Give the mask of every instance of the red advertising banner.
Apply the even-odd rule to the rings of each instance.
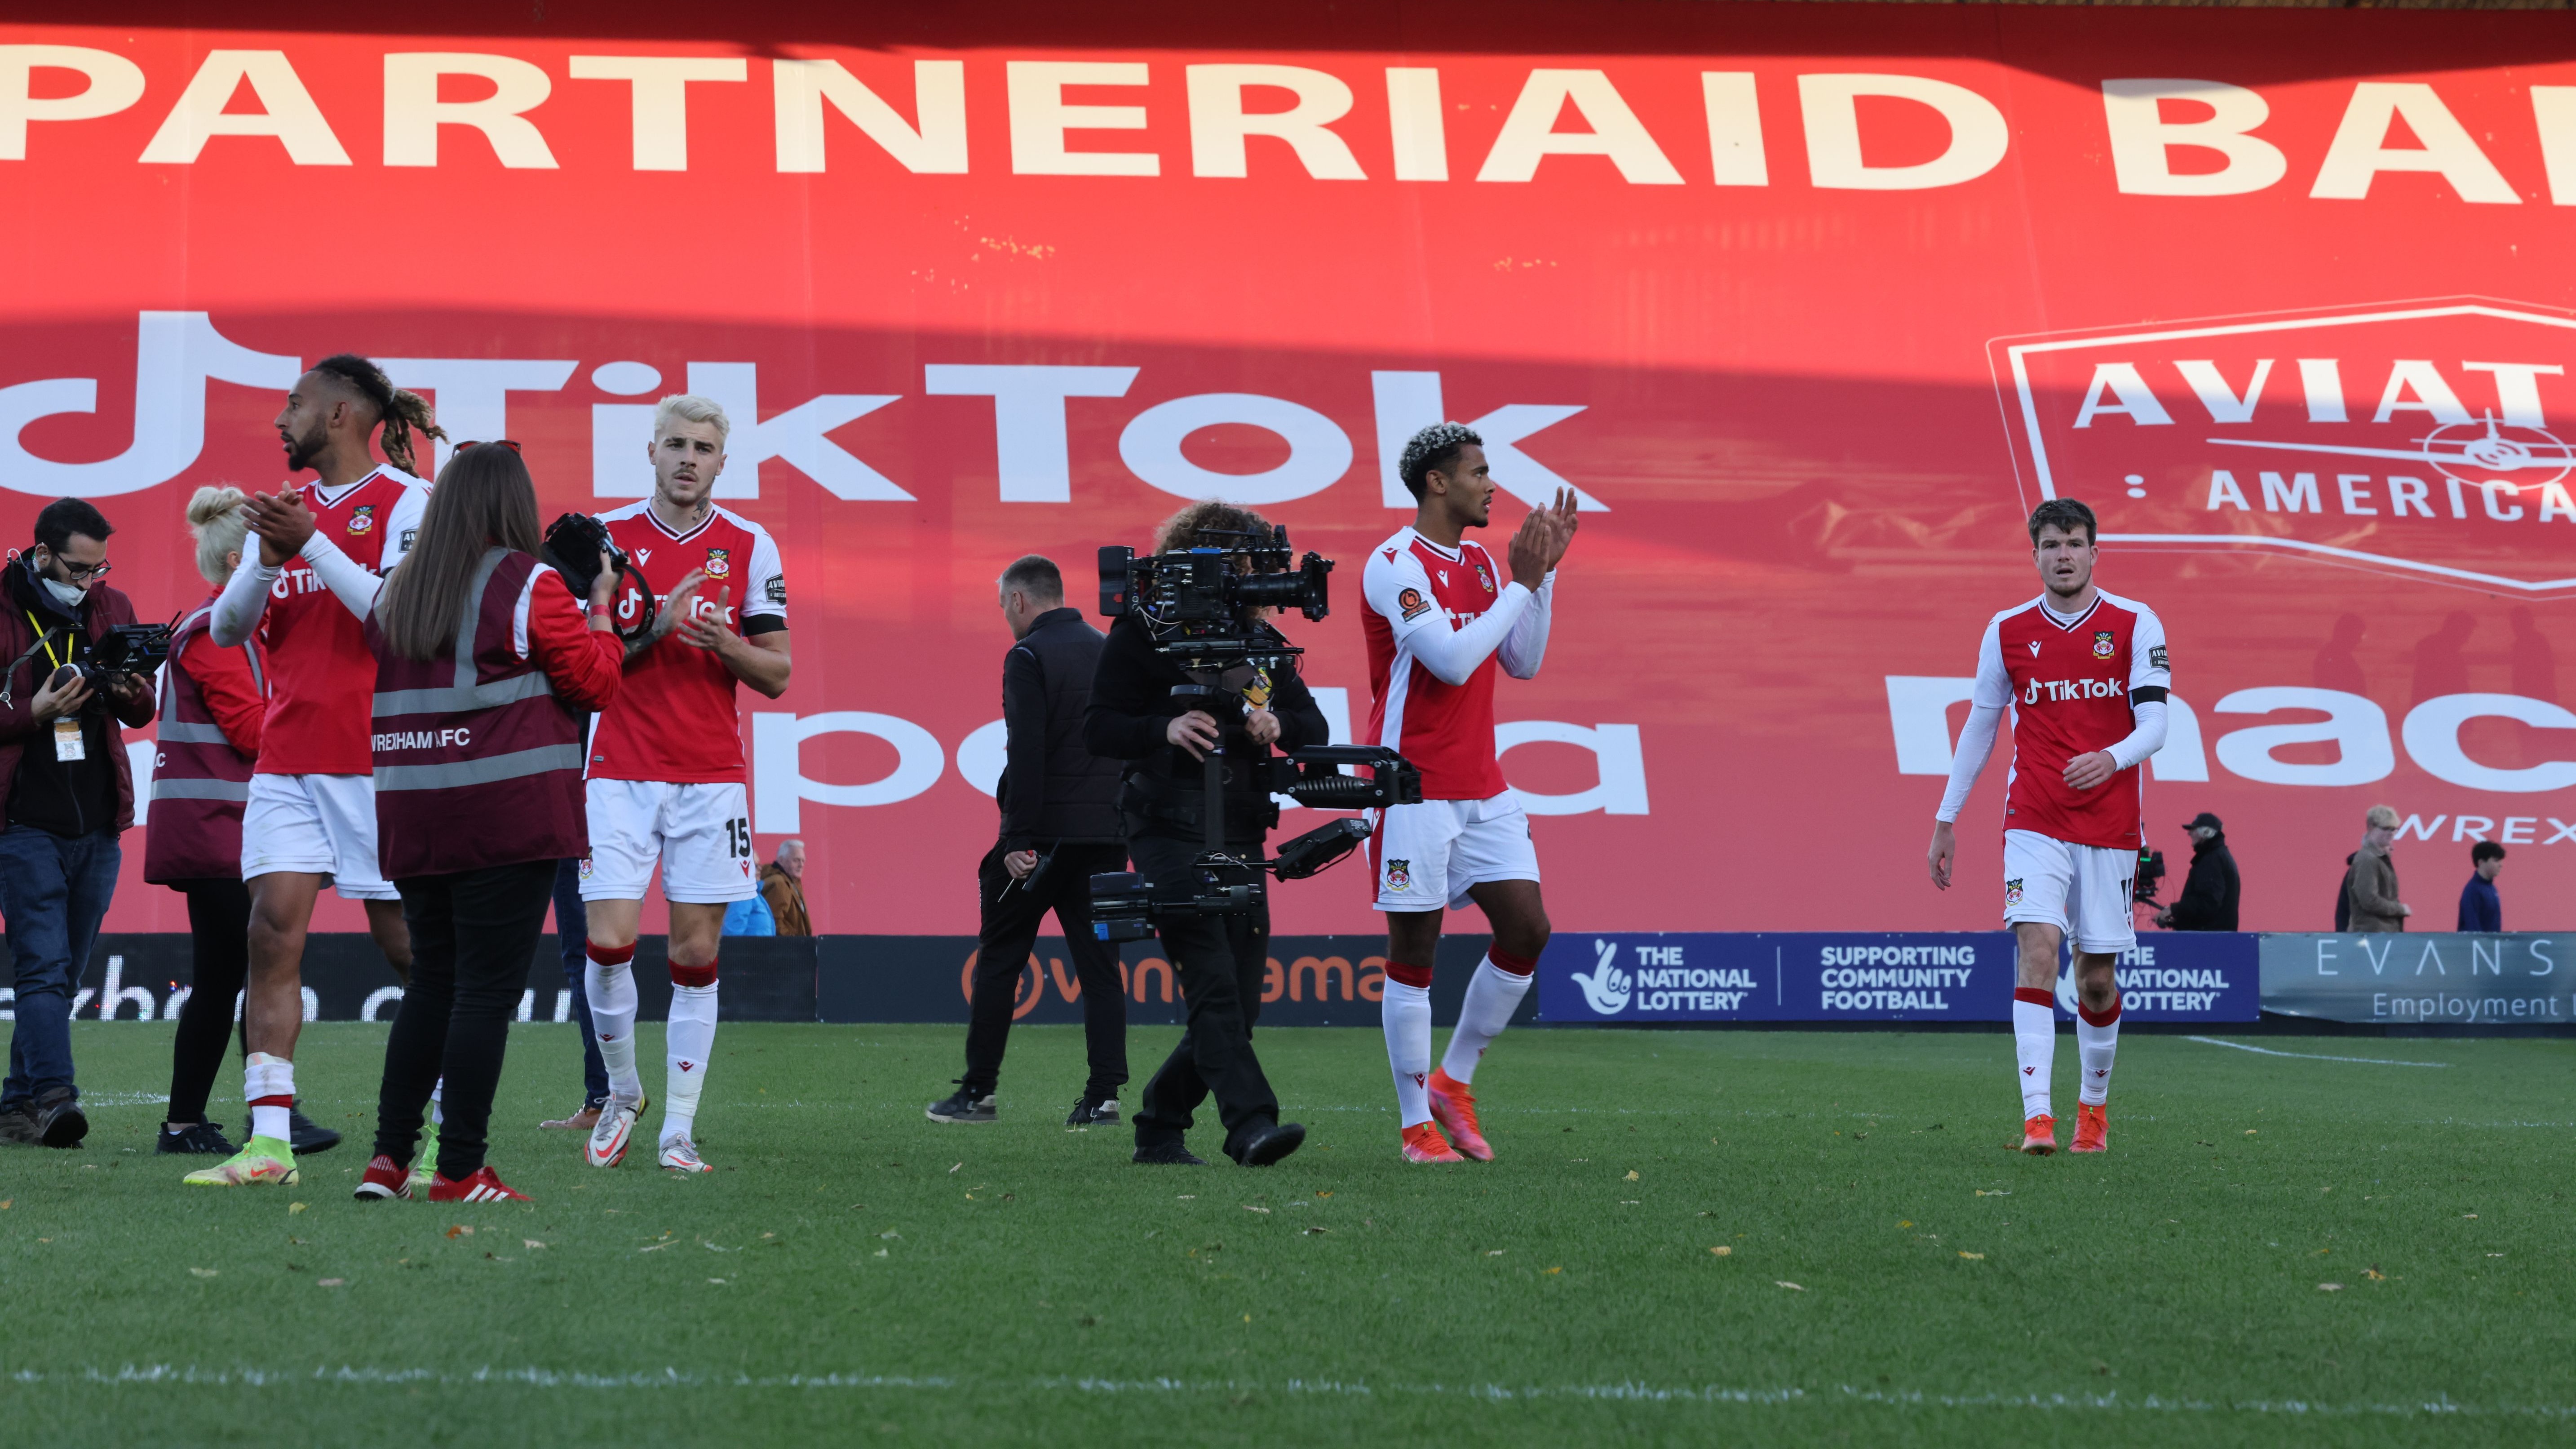
[[[2103,517],[2102,583],[2163,615],[2180,706],[2148,784],[2150,835],[2180,873],[2196,811],[2226,818],[2251,929],[2322,929],[2367,805],[2399,809],[2402,888],[2426,925],[2448,926],[2474,839],[2504,841],[2507,925],[2565,926],[2576,865],[2576,728],[2557,663],[2575,645],[2576,37],[2549,14],[1650,4],[1082,8],[994,2],[945,7],[457,5],[368,32],[285,5],[114,7],[81,24],[0,26],[0,538],[21,542],[45,499],[87,496],[116,523],[114,581],[160,618],[202,597],[180,515],[194,486],[284,477],[272,415],[303,364],[356,349],[431,397],[453,437],[520,439],[551,513],[637,498],[652,400],[685,388],[722,400],[736,424],[718,501],[766,525],[783,548],[797,670],[783,700],[743,699],[759,849],[802,836],[817,927],[837,934],[971,931],[973,862],[994,834],[1001,567],[1030,550],[1056,557],[1088,612],[1094,552],[1209,494],[1251,504],[1342,564],[1332,618],[1290,627],[1331,710],[1367,720],[1358,561],[1410,516],[1392,454],[1425,421],[1474,423],[1507,490],[1493,532],[1561,483],[1585,499],[1544,673],[1499,689],[1505,772],[1529,801],[1557,924],[1600,931],[1973,929],[1999,919],[2000,760],[1965,817],[1963,885],[1935,893],[1920,861],[1986,618],[2037,592],[2020,521],[2043,497],[2082,497]],[[1280,930],[1367,932],[1366,882],[1353,870],[1279,892]],[[111,929],[181,929],[178,897],[143,886],[135,837]]]

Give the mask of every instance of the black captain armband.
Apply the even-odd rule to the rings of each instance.
[[[2168,691],[2166,687],[2149,685],[2133,689],[2129,695],[2133,706],[2151,702],[2163,702],[2167,699]]]
[[[787,630],[788,622],[783,616],[772,614],[743,615],[740,632],[747,638],[771,632],[781,632]]]

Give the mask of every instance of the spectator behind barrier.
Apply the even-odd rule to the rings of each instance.
[[[2502,844],[2483,839],[2473,846],[2471,852],[2473,874],[2464,886],[2459,905],[2457,929],[2462,932],[2500,932],[2504,929],[2501,917],[2500,895],[2494,883],[2507,853]]]
[[[2178,899],[2156,919],[2158,924],[2168,929],[2186,931],[2236,931],[2239,927],[2240,880],[2219,816],[2203,811],[2185,826],[2193,842],[2193,857],[2185,885]]]
[[[763,910],[773,923],[767,931],[734,932],[728,923],[727,934],[766,934],[784,936],[811,937],[813,930],[802,885],[807,849],[800,839],[782,841],[771,864],[762,869],[759,879]]]
[[[2360,933],[2401,932],[2412,909],[2398,899],[2398,883],[2390,851],[2400,820],[2393,808],[2385,804],[2372,806],[2366,814],[2366,828],[2360,849],[2350,858],[2345,880],[2343,901],[2348,913],[2348,930]]]

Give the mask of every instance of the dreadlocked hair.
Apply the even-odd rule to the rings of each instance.
[[[351,352],[325,357],[311,369],[347,384],[374,406],[382,425],[382,445],[388,460],[405,472],[419,477],[421,471],[414,459],[412,439],[414,432],[435,440],[446,440],[446,433],[434,423],[432,406],[417,393],[395,387],[382,369],[370,360]]]

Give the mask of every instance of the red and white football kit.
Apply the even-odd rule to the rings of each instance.
[[[216,606],[212,634],[226,647],[256,635],[267,665],[269,700],[243,824],[243,879],[286,870],[328,875],[344,899],[397,900],[400,895],[378,872],[370,732],[376,663],[364,640],[363,625],[302,556],[271,570],[253,553],[236,572]],[[336,490],[312,482],[300,492],[317,519],[315,536],[378,577],[399,562],[416,538],[429,490],[419,479],[386,464]]]
[[[619,692],[597,723],[590,746],[586,793],[592,852],[580,871],[583,899],[641,900],[658,862],[667,901],[715,905],[750,898],[757,890],[734,675],[714,653],[687,645],[674,629],[629,663]],[[672,530],[653,514],[649,499],[600,516],[659,601],[693,569],[706,573],[692,604],[699,618],[713,613],[719,590],[726,593],[726,622],[748,636],[786,629],[786,592],[779,552],[764,528],[719,506],[685,532]],[[613,603],[621,624],[631,626],[642,606],[641,594],[629,584]]]
[[[1424,800],[1378,812],[1370,852],[1377,910],[1426,911],[1465,904],[1470,887],[1489,880],[1540,879],[1526,815],[1504,780],[1496,754],[1493,695],[1496,666],[1523,680],[1536,675],[1546,647],[1554,578],[1551,572],[1535,593],[1510,579],[1484,548],[1472,541],[1444,549],[1406,526],[1368,555],[1363,583],[1368,608],[1363,618],[1373,703],[1364,742],[1394,749],[1423,772]]]
[[[1938,819],[1955,820],[1986,758],[2002,711],[2013,714],[2005,821],[2005,920],[2055,924],[2085,952],[2111,954],[2133,948],[2132,886],[2141,838],[2141,765],[2163,742],[2164,697],[2170,681],[2165,630],[2145,604],[2101,592],[2089,608],[2070,619],[2051,610],[2044,596],[1993,616],[1981,641],[1971,712]],[[2110,750],[2119,770],[2109,783],[2078,792],[2063,779],[2064,766],[2079,754]]]

